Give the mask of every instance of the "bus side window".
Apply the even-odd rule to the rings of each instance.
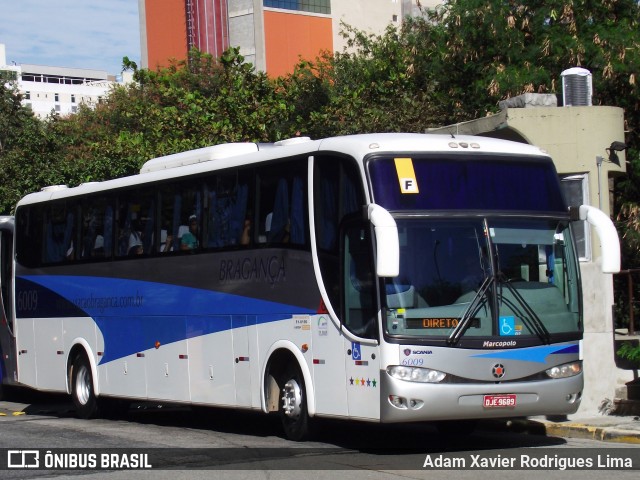
[[[274,165],[261,169],[258,173],[258,216],[259,222],[256,226],[258,230],[258,242],[272,244],[305,245],[307,241],[306,190],[305,184],[306,172],[306,163],[299,158],[286,163]]]
[[[297,245],[304,245],[306,242],[306,223],[305,218],[306,206],[305,202],[306,194],[305,183],[301,176],[297,175],[293,179],[292,185],[291,202],[290,238],[291,243]]]
[[[112,239],[111,237],[112,229],[113,211],[108,199],[104,197],[94,198],[90,197],[82,203],[81,244],[81,248],[78,253],[80,259],[95,259],[104,258],[110,255]]]
[[[151,253],[154,240],[155,218],[155,200],[153,192],[150,188],[146,190],[131,192],[121,196],[119,204],[119,213],[117,221],[118,230],[117,235],[117,255],[121,257],[142,255]]]
[[[359,219],[349,222],[344,231],[342,239],[344,256],[343,261],[342,289],[344,298],[343,321],[346,328],[353,333],[364,338],[377,338],[377,316],[373,256],[368,225],[365,225]]]
[[[276,192],[273,204],[273,210],[270,214],[271,216],[269,228],[267,232],[267,239],[268,243],[286,243],[289,241],[290,231],[289,208],[289,191],[286,179],[280,178],[278,181]]]
[[[68,211],[65,204],[52,205],[47,213],[47,217],[45,229],[46,234],[45,239],[45,263],[56,263],[73,258],[75,246],[73,242],[74,226],[75,217],[71,208]]]
[[[245,229],[247,222],[252,222],[251,206],[252,196],[250,192],[251,178],[249,171],[243,171],[227,175],[222,174],[207,182],[205,189],[206,208],[205,217],[205,246],[209,248],[220,248],[251,243],[252,234]]]
[[[315,240],[317,247],[319,264],[323,282],[330,302],[336,314],[342,319],[340,288],[341,284],[340,275],[341,270],[339,228],[345,216],[358,211],[365,202],[359,170],[355,162],[348,157],[342,157],[326,155],[320,155],[314,158],[314,194]]]

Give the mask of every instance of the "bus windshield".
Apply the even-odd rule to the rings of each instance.
[[[367,164],[375,202],[388,210],[443,211],[508,211],[554,213],[563,216],[567,213],[555,167],[549,157],[513,156],[469,152],[454,154],[425,154],[408,157],[372,157]]]
[[[570,236],[568,222],[563,220],[498,218],[457,218],[453,220],[429,217],[417,218],[397,218],[400,241],[400,276],[385,280],[386,296],[386,333],[392,336],[447,340],[452,344],[461,337],[508,337],[521,336],[538,337],[546,344],[552,335],[559,333],[577,333],[581,331],[578,268]]]

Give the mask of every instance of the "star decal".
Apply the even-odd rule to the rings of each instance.
[[[369,378],[365,379],[364,377],[358,377],[354,379],[355,378],[351,377],[349,379],[349,385],[358,387],[377,388],[377,381],[378,380]]]

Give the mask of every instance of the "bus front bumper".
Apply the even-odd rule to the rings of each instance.
[[[575,413],[579,407],[584,383],[582,374],[568,378],[539,381],[499,383],[437,384],[410,382],[396,379],[389,376],[386,371],[381,371],[381,402],[380,421],[386,423],[465,419],[502,418],[547,415],[562,415]]]

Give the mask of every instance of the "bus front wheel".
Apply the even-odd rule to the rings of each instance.
[[[85,419],[92,418],[96,416],[98,409],[97,399],[94,392],[92,372],[88,360],[83,355],[79,355],[74,361],[72,367],[72,394],[73,402],[76,408],[76,413],[78,417]]]
[[[311,431],[310,427],[311,421],[308,414],[304,380],[300,371],[297,367],[290,367],[281,378],[280,387],[280,406],[279,411],[285,435],[288,439],[296,441],[303,441],[309,438]]]

